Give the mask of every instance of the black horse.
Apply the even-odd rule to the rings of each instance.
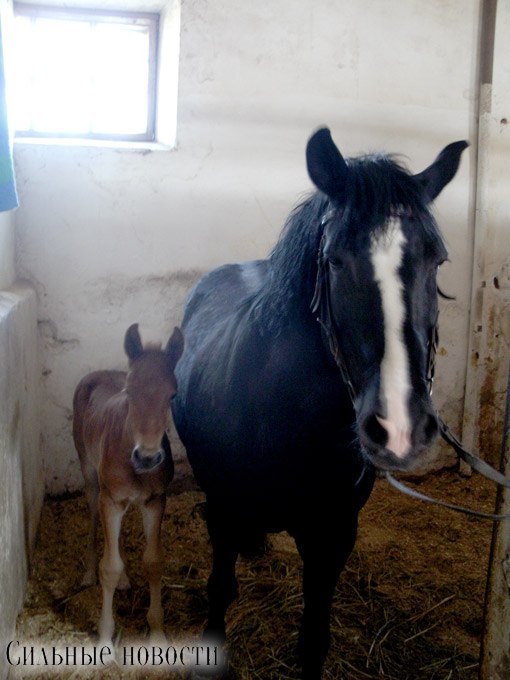
[[[187,346],[176,371],[178,391],[173,403],[174,420],[197,479],[207,497],[207,522],[213,549],[213,566],[208,585],[209,615],[206,633],[225,639],[225,612],[236,594],[235,564],[239,553],[261,544],[267,532],[286,530],[293,536],[303,560],[304,613],[298,642],[304,678],[319,679],[329,644],[329,616],[335,584],[356,539],[358,513],[372,490],[376,468],[407,469],[437,435],[438,425],[429,394],[429,364],[433,355],[437,313],[437,270],[448,254],[428,206],[455,174],[466,142],[450,143],[427,170],[413,176],[389,156],[375,155],[345,160],[335,146],[328,129],[321,129],[307,142],[308,173],[319,190],[293,211],[269,259],[226,265],[211,272],[197,284],[187,303],[183,325]]]

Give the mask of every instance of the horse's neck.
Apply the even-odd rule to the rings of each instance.
[[[262,334],[269,333],[279,335],[289,330],[292,332],[298,329],[305,333],[315,334],[320,330],[311,309],[311,303],[313,298],[315,283],[315,278],[307,273],[308,279],[297,281],[289,278],[282,287],[281,279],[276,283],[270,280],[257,301],[254,310],[254,316]]]

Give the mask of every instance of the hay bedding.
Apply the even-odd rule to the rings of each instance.
[[[339,679],[360,680],[383,678],[390,680],[474,680],[477,675],[485,582],[492,524],[442,510],[399,495],[381,480],[361,515],[358,543],[337,586],[332,617],[332,641],[324,676],[325,680]],[[292,540],[284,534],[271,536],[267,555],[254,561],[240,560],[238,567],[240,597],[228,612],[228,632],[231,654],[230,678],[241,680],[298,679],[294,654],[302,605],[300,579],[301,564]],[[96,633],[101,601],[99,586],[80,591],[87,526],[86,502],[81,494],[70,498],[50,499],[45,503],[25,606],[18,619],[17,640],[37,639],[39,644],[84,645]],[[206,617],[206,586],[211,554],[205,524],[197,507],[204,497],[189,481],[174,489],[168,501],[163,532],[166,557],[163,597],[166,631],[170,641],[199,635]],[[115,595],[116,619],[122,643],[147,633],[148,588],[139,568],[143,546],[143,534],[138,513],[130,509],[125,519],[125,555],[133,589]],[[477,475],[467,480],[452,472],[443,472],[416,483],[423,491],[489,511],[494,505],[493,489]],[[95,673],[67,669],[63,678],[126,678],[126,670],[113,666]],[[148,678],[148,670],[138,671],[129,677]]]

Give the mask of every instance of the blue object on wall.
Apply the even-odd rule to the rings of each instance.
[[[10,210],[18,207],[18,199],[16,189],[13,164],[12,151],[12,147],[8,123],[5,80],[4,61],[2,42],[1,27],[0,29],[0,211]]]

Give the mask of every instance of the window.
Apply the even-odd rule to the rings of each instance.
[[[63,137],[142,141],[155,140],[156,90],[156,62],[159,18],[157,14],[54,8],[18,3],[14,5],[15,16],[13,98],[13,118],[16,136],[45,137]]]

